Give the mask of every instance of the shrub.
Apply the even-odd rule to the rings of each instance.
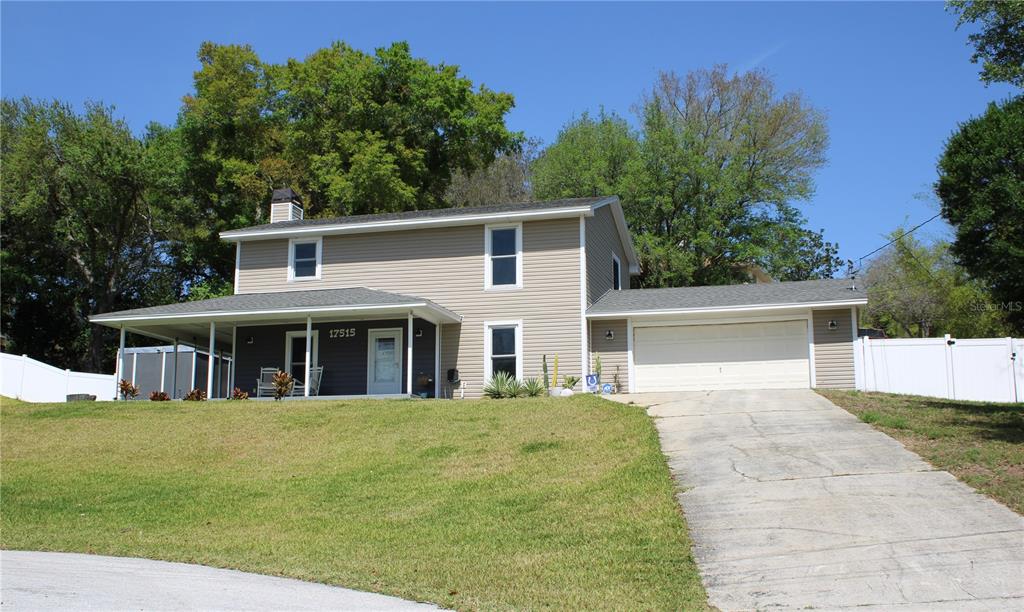
[[[149,397],[150,401],[170,401],[170,398],[166,392],[160,391],[152,391]]]
[[[496,372],[484,386],[482,390],[487,397],[494,399],[498,399],[510,397],[516,396],[509,394],[514,392],[513,385],[518,384],[512,376],[505,372]]]
[[[195,388],[190,391],[182,398],[186,401],[207,401],[207,395],[206,391],[199,388]]]
[[[122,379],[119,383],[119,388],[122,398],[126,400],[137,397],[139,394],[140,390],[138,386],[131,383],[130,381]]]
[[[545,386],[541,381],[536,378],[527,378],[522,385],[522,394],[529,397],[535,397],[543,395],[546,390]]]
[[[564,382],[563,386],[567,389],[573,389],[580,380],[580,377],[575,376],[565,375],[563,378]]]
[[[230,398],[232,400],[246,400],[249,398],[249,394],[237,387],[235,387],[232,392]]]
[[[280,370],[273,376],[272,383],[274,386],[274,399],[279,401],[290,394],[294,386],[294,379],[291,374]]]

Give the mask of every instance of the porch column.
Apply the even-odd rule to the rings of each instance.
[[[190,383],[188,391],[195,389],[196,378],[197,360],[198,346],[195,341],[195,337],[193,337],[192,361],[190,375]]]
[[[434,399],[440,399],[441,379],[441,367],[440,363],[441,345],[441,329],[442,325],[439,323],[435,323],[435,380]]]
[[[173,344],[174,349],[173,351],[174,357],[173,374],[173,378],[171,396],[172,399],[176,399],[176,395],[178,372],[178,338],[175,336]]]
[[[114,379],[115,390],[114,399],[117,400],[118,398],[120,386],[120,377],[123,376],[126,332],[126,331],[123,325],[120,329],[119,346],[119,351],[115,366],[115,374]]]
[[[165,389],[166,360],[166,352],[160,349],[161,359],[161,371],[160,378],[161,376],[159,391],[164,393]]]
[[[215,341],[216,326],[215,322],[211,321],[209,333],[210,334],[209,341],[207,384],[207,395],[208,399],[213,399],[213,377],[214,371],[215,349],[216,339]]]
[[[412,392],[413,369],[412,365],[413,361],[413,343],[414,339],[413,320],[413,315],[411,311],[408,314],[408,341],[406,363],[406,393],[411,396]]]
[[[310,377],[312,346],[312,331],[311,316],[307,316],[306,327],[305,355],[304,374],[304,397],[308,398],[310,390]]]
[[[231,363],[229,369],[229,387],[232,393],[235,387],[235,375],[237,356],[236,358],[237,350],[236,351],[237,343],[237,324],[232,329]]]
[[[223,351],[222,349],[218,351],[218,358],[217,381],[217,389],[218,395],[222,389],[222,385],[224,374],[224,364]]]
[[[132,373],[131,382],[133,385],[136,383],[137,363],[137,357],[138,353],[134,351],[133,356],[133,369]]]

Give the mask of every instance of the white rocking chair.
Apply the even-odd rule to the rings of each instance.
[[[318,396],[324,368],[323,366],[310,367],[310,379],[309,396]],[[299,380],[295,380],[291,396],[305,396],[305,391],[304,383]]]

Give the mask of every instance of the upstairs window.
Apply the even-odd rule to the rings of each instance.
[[[289,246],[289,280],[313,280],[321,278],[322,246],[321,238],[315,239],[292,239]]]
[[[622,288],[621,265],[619,258],[614,254],[612,254],[612,286],[613,290],[619,290]]]
[[[522,225],[485,226],[485,248],[486,254],[485,289],[512,289],[522,287]]]

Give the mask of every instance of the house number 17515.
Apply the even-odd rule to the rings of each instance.
[[[334,328],[329,330],[329,338],[344,338],[355,337],[356,333],[356,328]]]

